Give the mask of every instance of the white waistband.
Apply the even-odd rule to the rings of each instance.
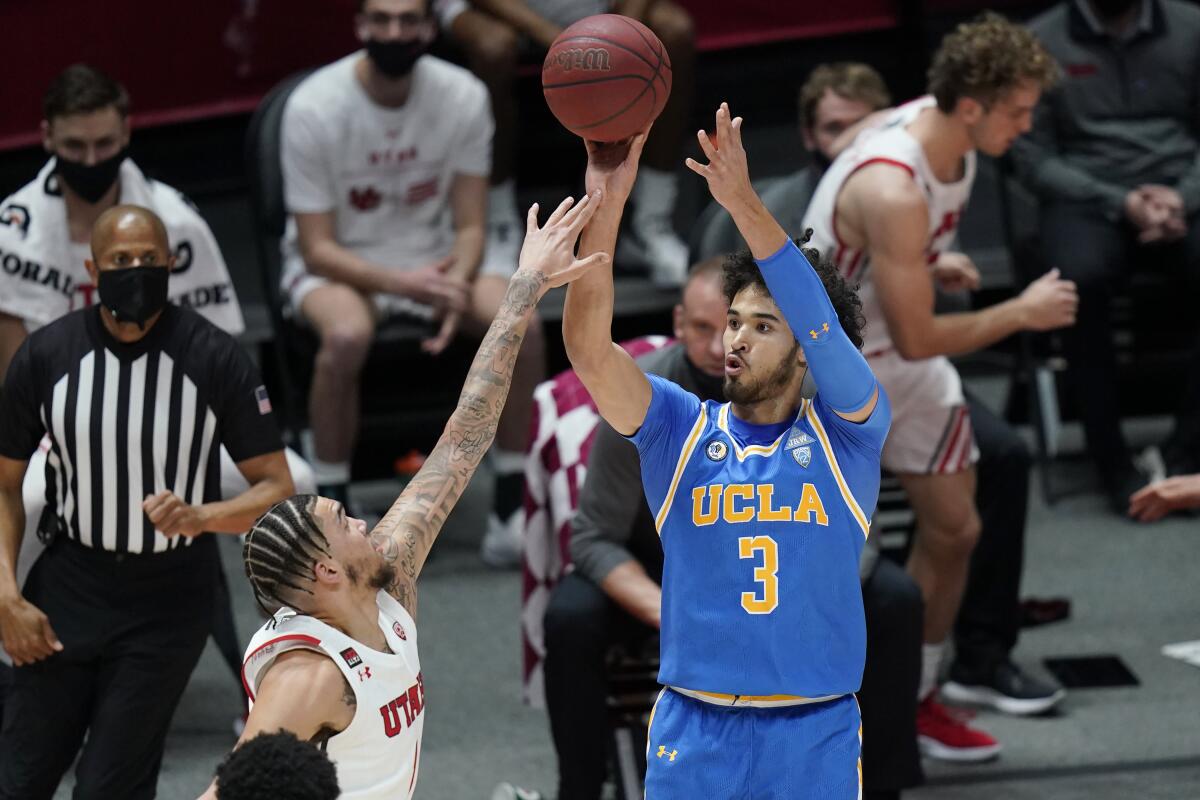
[[[845,695],[832,695],[816,697],[805,697],[785,695],[756,696],[746,695],[735,695],[706,692],[670,686],[671,690],[688,697],[717,706],[742,707],[782,707],[821,703],[840,698]]]

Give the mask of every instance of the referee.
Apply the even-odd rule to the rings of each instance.
[[[166,228],[154,213],[138,206],[118,206],[104,213],[94,224],[88,270],[99,291],[100,305],[73,312],[30,335],[14,356],[0,401],[0,635],[16,666],[0,732],[0,800],[48,800],[88,734],[76,770],[75,798],[153,798],[170,718],[209,635],[217,554],[212,532],[237,533],[248,529],[259,514],[294,491],[281,441],[255,367],[232,338],[192,311],[166,303],[171,258]],[[24,526],[21,487],[28,460],[46,432],[52,442],[46,465],[47,505],[37,531],[49,546],[33,567],[22,592],[15,580],[15,562]],[[225,445],[251,487],[232,499],[220,501],[219,448]]]

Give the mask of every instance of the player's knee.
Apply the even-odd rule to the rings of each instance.
[[[669,51],[676,52],[681,49],[692,47],[695,36],[695,29],[693,20],[686,10],[677,5],[660,3],[650,20],[652,29]]]
[[[948,528],[946,540],[950,550],[954,555],[964,558],[969,557],[978,542],[982,528],[980,517],[973,506],[964,512],[957,521]]]
[[[357,374],[364,363],[373,338],[373,330],[368,326],[352,320],[336,324],[324,333],[317,359],[318,368],[335,372]]]

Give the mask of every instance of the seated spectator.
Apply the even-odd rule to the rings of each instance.
[[[283,290],[291,312],[314,330],[320,340],[310,395],[311,450],[320,494],[344,502],[359,425],[360,373],[379,321],[396,316],[433,324],[423,349],[435,357],[459,334],[481,337],[497,311],[518,260],[492,262],[481,268],[493,125],[485,86],[466,70],[424,53],[436,35],[429,0],[361,0],[355,23],[364,48],[316,71],[298,86],[287,101],[282,124],[282,157],[286,205],[291,216],[284,244]],[[499,479],[481,555],[492,565],[513,565],[519,560],[520,533],[514,525],[521,502],[523,454],[533,391],[545,371],[540,321],[531,323],[514,372],[512,387],[490,459]]]
[[[166,227],[175,260],[169,287],[169,301],[194,310],[227,333],[238,336],[245,328],[234,287],[214,235],[190,201],[174,188],[146,177],[130,157],[129,95],[120,84],[93,67],[77,63],[56,76],[43,97],[42,143],[51,157],[34,179],[0,204],[0,254],[4,258],[0,274],[0,382],[16,350],[31,333],[74,310],[98,303],[98,291],[85,266],[93,224],[102,214],[120,203],[138,205],[154,211]],[[32,456],[23,487],[25,527],[17,569],[17,585],[22,585],[43,545],[36,533],[46,503],[45,464],[50,445],[47,437]],[[250,487],[224,447],[219,452],[223,496],[236,496]],[[298,491],[312,491],[314,485],[311,469],[294,451],[286,449],[288,465]],[[240,685],[240,653],[233,633],[230,665]]]
[[[257,735],[228,754],[216,771],[217,797],[221,800],[337,800],[340,793],[335,767],[326,754],[313,743],[301,741],[288,731]]]
[[[1116,391],[1117,371],[1112,332],[1111,300],[1115,291],[1129,279],[1132,262],[1160,265],[1172,271],[1175,290],[1194,296],[1200,287],[1200,134],[1196,114],[1200,73],[1200,8],[1178,0],[1065,0],[1030,22],[1030,28],[1065,71],[1059,86],[1046,94],[1038,107],[1032,131],[1014,144],[1013,153],[1019,175],[1039,198],[1040,241],[1045,261],[1077,284],[1081,302],[1076,325],[1061,334],[1068,365],[1067,381],[1081,414],[1087,446],[1114,512],[1128,514],[1131,495],[1146,482],[1133,465],[1121,427]],[[1169,474],[1193,472],[1184,444],[1172,439],[1163,450]],[[1143,250],[1148,258],[1134,259]]]
[[[804,213],[823,173],[840,151],[849,143],[851,135],[842,135],[863,122],[870,114],[889,106],[890,96],[882,77],[870,65],[853,61],[817,65],[799,91],[799,128],[803,145],[809,156],[809,165],[791,175],[762,182],[761,200],[787,230],[799,233]],[[713,200],[713,211],[705,214],[711,221],[701,236],[696,257],[701,259],[742,249],[745,245],[731,217]]]
[[[690,122],[694,84],[694,37],[692,20],[682,6],[671,0],[580,0],[565,3],[554,0],[440,0],[436,4],[442,29],[464,50],[470,69],[488,86],[496,126],[491,177],[485,270],[502,269],[506,263],[515,262],[523,224],[517,209],[514,172],[518,131],[518,108],[513,87],[520,55],[544,52],[565,27],[589,15],[610,12],[632,17],[647,25],[661,39],[669,55],[673,74],[671,95],[650,136],[632,200],[631,237],[627,237],[628,255],[648,267],[655,284],[678,288],[687,276],[688,256],[686,246],[674,231],[673,218],[678,190],[677,169],[684,135]]]
[[[573,568],[552,588],[544,621],[544,690],[559,766],[558,800],[597,800],[606,778],[608,745],[605,660],[609,649],[618,644],[635,653],[655,642],[659,625],[663,556],[654,522],[644,497],[636,447],[593,414],[562,410],[562,451],[583,450],[579,469],[567,465],[568,480],[587,471],[578,495],[578,510],[570,524],[569,559]],[[863,565],[869,658],[861,694],[865,740],[880,743],[864,749],[865,798],[898,798],[900,790],[921,783],[916,741],[916,690],[919,673],[922,602],[918,588],[899,566],[867,550]],[[707,399],[723,399],[727,305],[721,284],[723,258],[718,256],[694,266],[673,317],[676,341],[639,357],[638,364],[649,373],[663,376]],[[529,800],[540,795],[502,783],[493,800]],[[529,487],[532,495],[562,489],[561,480],[548,480],[545,486]],[[572,443],[588,442],[587,450]]]

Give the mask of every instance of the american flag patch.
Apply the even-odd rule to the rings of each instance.
[[[254,393],[260,415],[265,415],[272,412],[272,408],[267,391],[265,386],[260,386],[255,389]]]

